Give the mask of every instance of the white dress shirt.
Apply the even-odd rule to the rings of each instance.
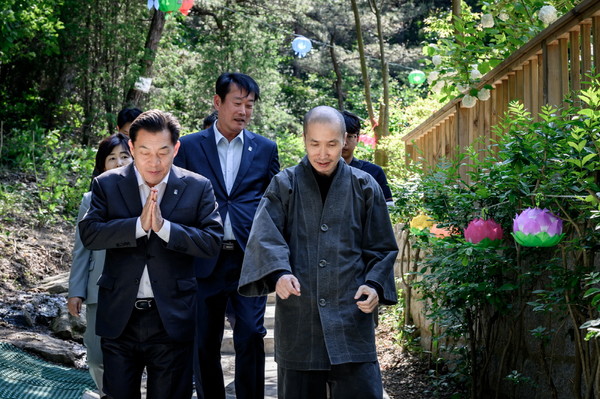
[[[140,279],[140,284],[138,289],[137,298],[150,298],[154,297],[150,279],[149,277],[147,265],[146,264],[143,273]],[[145,206],[150,191],[150,187],[145,182],[134,163],[134,169],[137,179],[142,206]],[[170,237],[170,233],[171,225],[169,221],[165,220],[161,229],[156,233],[163,241],[168,242]],[[165,191],[170,172],[154,187],[158,189],[157,202],[159,206]],[[150,228],[148,232],[144,231],[141,222],[141,217],[138,217],[136,227],[136,239],[146,235],[149,237],[153,230]]]
[[[226,187],[227,193],[230,194],[232,188],[239,170],[243,149],[244,138],[243,129],[230,143],[219,131],[217,127],[217,123],[214,124],[215,137],[220,163]],[[225,218],[223,226],[224,228],[224,235],[223,240],[235,240],[230,219],[230,213],[228,212]]]

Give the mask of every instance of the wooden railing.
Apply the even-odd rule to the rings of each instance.
[[[404,137],[407,160],[417,161],[420,157],[426,165],[434,165],[442,158],[453,158],[457,152],[474,143],[477,138],[482,137],[485,146],[495,137],[492,128],[503,116],[511,101],[519,100],[535,118],[543,105],[548,104],[558,107],[562,106],[564,99],[577,93],[584,86],[585,76],[593,70],[600,73],[600,0],[585,0],[569,12],[553,23],[482,78],[477,88],[481,89],[485,85],[493,86],[490,99],[486,101],[478,101],[474,107],[470,108],[461,107],[461,98],[455,98]]]

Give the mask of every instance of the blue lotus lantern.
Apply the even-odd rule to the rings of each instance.
[[[292,49],[294,50],[295,54],[301,58],[305,56],[311,49],[312,45],[311,41],[307,38],[303,36],[297,36],[292,42]]]

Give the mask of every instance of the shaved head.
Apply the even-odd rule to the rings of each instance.
[[[317,106],[309,111],[304,117],[303,130],[305,135],[310,125],[315,123],[333,125],[335,126],[335,130],[338,130],[340,135],[344,138],[346,130],[344,119],[341,113],[334,108],[327,106]]]

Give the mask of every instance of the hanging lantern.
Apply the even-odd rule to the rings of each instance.
[[[303,36],[297,36],[292,42],[292,48],[297,56],[301,58],[305,56],[311,49],[312,45],[311,41],[307,38]]]
[[[492,219],[485,220],[480,218],[472,220],[464,231],[464,236],[466,241],[481,247],[488,248],[486,247],[498,245],[503,236],[503,231],[500,225]]]
[[[414,70],[408,74],[408,79],[410,83],[415,85],[419,85],[423,83],[427,80],[426,75],[423,71],[418,70]]]
[[[194,0],[183,0],[183,1],[179,10],[183,15],[187,16],[189,13],[194,4]]]
[[[159,10],[164,12],[166,13],[176,11],[180,8],[182,4],[182,0],[159,0]]]
[[[512,235],[517,243],[523,246],[530,247],[550,247],[556,245],[565,235],[562,231],[562,220],[553,214],[547,209],[541,209],[537,208],[527,208],[520,214],[516,216],[513,222],[513,231]]]
[[[430,233],[434,235],[437,238],[443,238],[450,237],[451,235],[451,231],[447,228],[438,227],[441,225],[437,224],[435,224],[430,227]]]

